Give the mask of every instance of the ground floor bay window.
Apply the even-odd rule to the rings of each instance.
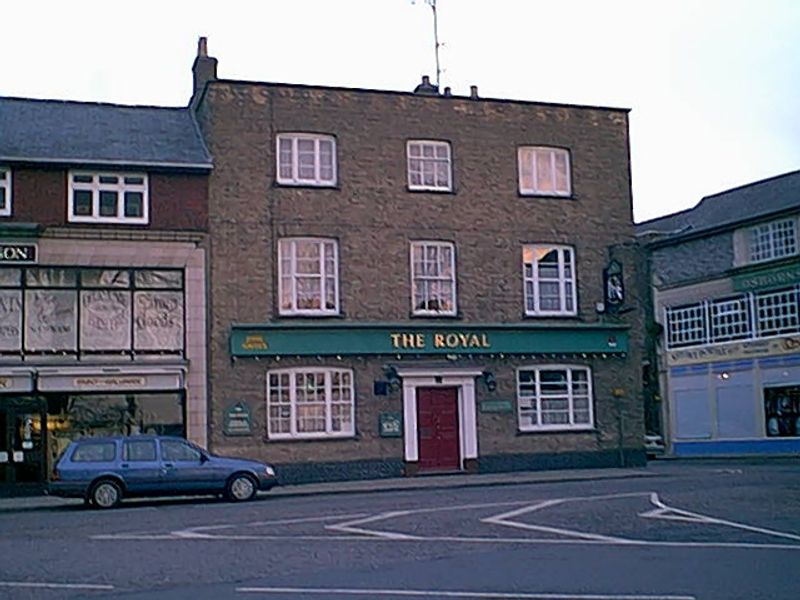
[[[350,370],[323,368],[295,368],[269,371],[267,388],[268,422],[268,435],[271,439],[346,437],[354,435],[354,397],[353,374]]]

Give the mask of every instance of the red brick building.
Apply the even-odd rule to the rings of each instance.
[[[0,494],[33,491],[44,484],[55,456],[73,437],[114,433],[176,433],[207,444],[206,295],[207,180],[212,163],[188,108],[162,108],[10,98],[0,98],[0,413]]]
[[[469,97],[456,96],[425,81],[412,93],[224,80],[216,77],[216,60],[207,56],[203,39],[195,66],[194,111],[215,165],[209,184],[211,302],[210,343],[210,443],[214,449],[267,459],[277,464],[284,482],[389,476],[436,471],[487,471],[643,463],[640,370],[643,315],[632,282],[635,275],[627,110],[480,98],[475,88]]]

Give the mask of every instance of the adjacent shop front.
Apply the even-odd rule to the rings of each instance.
[[[191,399],[204,405],[204,392],[189,379],[197,380],[197,374],[190,374],[187,341],[191,334],[187,331],[187,312],[190,308],[186,261],[169,260],[175,265],[148,264],[148,251],[139,250],[138,260],[132,258],[133,243],[106,242],[102,260],[82,241],[72,241],[67,251],[64,240],[41,239],[23,245],[35,248],[26,261],[9,260],[4,252],[5,263],[0,265],[0,494],[24,493],[44,485],[58,455],[71,440],[84,436],[145,433],[190,435],[189,419]]]

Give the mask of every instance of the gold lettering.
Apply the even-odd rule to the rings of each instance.
[[[403,348],[410,348],[408,347],[414,348],[414,342],[415,338],[414,334],[405,333],[401,335],[402,345]]]
[[[435,333],[433,337],[434,343],[434,347],[437,348],[441,348],[445,347],[445,344],[444,335],[440,333]]]
[[[459,341],[461,347],[466,348],[468,345],[469,338],[467,334],[460,333],[456,335],[458,335]]]
[[[490,344],[489,343],[487,334],[483,333],[485,334],[481,334],[481,347],[486,348],[490,348]]]
[[[400,346],[400,334],[398,333],[392,333],[391,332],[390,337],[392,341],[392,347],[395,348],[399,348]]]
[[[418,348],[425,348],[425,339],[424,334],[420,333],[418,333],[415,337],[415,347]]]
[[[452,333],[448,333],[445,337],[445,343],[448,348],[457,348],[459,340],[458,334]]]
[[[268,345],[266,340],[263,335],[248,335],[242,344],[242,348],[246,350],[264,350],[268,349]]]

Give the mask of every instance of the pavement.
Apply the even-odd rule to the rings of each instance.
[[[579,469],[536,471],[518,471],[505,473],[428,475],[405,478],[393,478],[304,484],[279,486],[268,492],[261,493],[262,497],[271,496],[284,497],[335,494],[382,492],[436,489],[470,488],[476,487],[618,479],[656,476],[660,474],[643,468],[607,468],[605,469]],[[0,498],[0,513],[14,512],[74,506],[83,504],[83,500],[61,498],[44,495]]]

